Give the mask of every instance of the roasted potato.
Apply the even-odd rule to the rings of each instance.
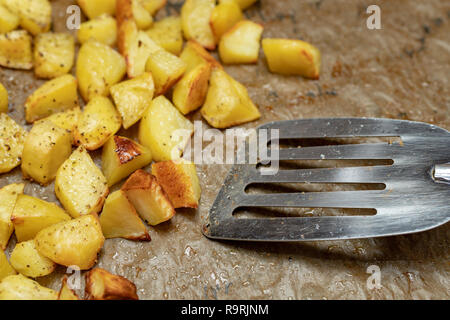
[[[136,286],[130,281],[123,277],[116,275],[114,275],[101,268],[95,268],[86,274],[85,298],[88,300],[137,300],[139,299],[136,292]]]
[[[141,3],[144,8],[153,16],[157,13],[157,11],[164,7],[167,1],[168,0],[140,0]]]
[[[118,35],[118,47],[121,54],[125,57],[128,78],[133,78],[142,75],[145,71],[145,65],[150,54],[157,49],[156,44],[143,31],[139,31],[134,20],[125,19],[122,23],[119,24]]]
[[[37,36],[35,40],[34,53],[34,67],[35,75],[40,78],[51,79],[69,73],[73,66],[75,53],[75,45],[73,37],[69,34],[63,33],[42,33]]]
[[[54,224],[69,220],[72,218],[62,209],[57,205],[28,195],[19,194],[11,218],[11,220],[14,225],[16,237],[19,242],[30,240],[34,238],[38,232]]]
[[[46,185],[52,181],[56,177],[56,173],[61,164],[72,154],[72,137],[69,131],[59,127],[52,122],[47,120],[40,120],[33,125],[25,140],[22,156],[22,163],[21,167],[24,178],[33,180],[42,185]]]
[[[0,66],[15,69],[21,69],[28,70],[33,68],[32,45],[32,38],[26,31],[22,30],[16,30],[4,34],[0,34]]]
[[[196,172],[196,168],[193,163],[183,160],[177,160],[175,161],[167,161],[155,163],[152,166],[152,173],[156,178],[158,182],[162,187],[171,202],[175,208],[188,207],[197,209],[201,193],[201,190],[198,177]]]
[[[251,100],[245,87],[226,73],[224,70],[217,68],[212,71],[210,80],[210,84],[205,102],[201,110],[201,114],[210,125],[216,128],[225,128],[253,121],[260,118],[260,112]]]
[[[185,63],[187,68],[186,71],[187,73],[200,64],[206,63],[211,65],[211,67],[216,68],[222,68],[219,62],[204,49],[204,48],[194,41],[190,40],[186,44],[180,56],[180,57]]]
[[[4,113],[8,112],[8,93],[5,87],[0,83],[0,113]]]
[[[182,30],[181,25],[181,21],[180,17],[174,16],[170,16],[154,23],[153,27],[146,31],[147,35],[153,40],[160,46],[167,51],[173,54],[178,56],[182,50],[183,42]]]
[[[8,260],[3,250],[0,250],[0,282],[5,278],[11,275],[15,275],[17,273],[16,272],[12,267],[8,261]]]
[[[72,138],[74,129],[78,122],[80,117],[81,117],[81,111],[80,107],[75,107],[75,108],[62,112],[56,113],[44,119],[52,122],[59,127],[71,132]]]
[[[20,20],[18,15],[15,14],[10,11],[0,3],[0,34],[5,33],[7,33],[16,29],[19,25]]]
[[[102,152],[102,169],[108,183],[108,186],[112,186],[121,180],[125,178],[135,171],[151,163],[152,157],[150,150],[148,148],[141,145],[128,138],[117,136],[112,136],[104,146]]]
[[[12,275],[5,278],[0,282],[0,300],[56,300],[58,296],[57,292],[51,289],[42,286],[37,282],[33,280],[27,278],[20,274],[18,275]]]
[[[66,266],[77,266],[82,270],[86,270],[91,268],[96,263],[97,255],[103,246],[105,238],[103,236],[100,224],[96,215],[88,214],[75,219],[55,224],[42,230],[37,234],[35,239],[37,248],[40,253],[57,263]]]
[[[0,173],[4,173],[8,172],[20,164],[22,155],[23,148],[27,132],[5,113],[0,113]]]
[[[230,0],[235,2],[240,6],[240,7],[242,10],[246,9],[255,3],[258,0]],[[223,2],[229,1],[229,0],[220,0],[221,4]]]
[[[120,25],[123,20],[133,20],[136,24],[139,29],[146,29],[150,27],[153,23],[153,19],[151,14],[144,8],[139,0],[116,0],[116,10],[119,23]]]
[[[215,6],[215,0],[186,0],[183,5],[181,11],[181,15],[182,27],[184,35],[187,40],[194,40],[204,47],[210,50],[214,50],[216,45],[215,39],[210,24],[210,20],[211,14]]]
[[[82,9],[84,13],[89,19],[93,19],[103,14],[114,15],[116,11],[116,0],[77,0],[78,4]]]
[[[208,86],[211,70],[211,65],[205,63],[197,66],[183,76],[183,77],[175,86],[173,92],[172,101],[181,113],[186,114],[199,108],[204,102],[208,90]]]
[[[160,96],[153,100],[151,104],[146,111],[140,123],[139,132],[139,141],[150,149],[154,160],[157,161],[172,160],[180,157],[193,132],[193,124],[180,113],[165,96]]]
[[[8,244],[11,235],[14,230],[14,225],[11,219],[16,202],[18,196],[23,193],[24,187],[24,183],[18,184],[11,184],[4,187],[0,189],[0,247],[1,251],[5,250]]]
[[[82,23],[77,33],[77,37],[79,42],[83,44],[92,39],[109,46],[115,46],[117,39],[117,24],[115,19],[109,15],[104,14],[91,20]]]
[[[20,273],[28,277],[34,278],[44,276],[52,273],[55,269],[56,265],[53,261],[42,255],[37,251],[36,247],[35,240],[29,240],[23,242],[17,243],[11,254],[10,261],[13,268]]]
[[[150,73],[144,73],[140,76],[136,77],[136,78],[121,82],[111,87],[111,94],[118,111],[122,118],[123,127],[127,129],[133,125],[141,119],[145,110],[151,102],[153,98],[155,88],[153,78]]]
[[[50,2],[47,0],[3,0],[3,5],[10,11],[18,16],[20,20],[20,26],[34,35],[45,32],[49,31],[51,26],[51,20],[52,10]]]
[[[85,101],[88,101],[96,95],[108,96],[110,87],[122,79],[126,72],[126,64],[124,58],[117,52],[109,46],[94,40],[90,40],[82,45],[78,55],[76,69],[76,75],[78,82],[80,92]]]
[[[84,146],[88,150],[95,150],[101,147],[112,136],[120,129],[122,121],[120,116],[110,99],[102,96],[97,96],[92,98],[85,107],[83,112],[74,131],[75,144]]]
[[[102,228],[103,233],[106,239],[111,238],[123,238],[131,240],[139,240],[150,241],[150,237],[144,224],[136,212],[136,211],[125,195],[123,191],[119,190],[109,195],[105,202],[105,204],[99,220]]]
[[[62,279],[62,283],[61,288],[58,294],[58,300],[80,300],[80,299],[76,292],[72,289],[70,287],[68,283],[68,279],[67,275]]]
[[[234,0],[229,0],[220,2],[214,9],[211,14],[210,21],[210,25],[216,41],[218,43],[223,34],[233,27],[235,24],[243,19],[243,15],[241,10],[239,6]]]
[[[77,80],[72,75],[68,74],[56,78],[46,82],[31,94],[27,99],[25,103],[25,117],[27,122],[31,123],[49,116],[53,114],[71,109],[79,106],[77,90]]]
[[[73,217],[78,217],[81,215],[100,212],[105,199],[109,192],[106,179],[99,168],[95,164],[84,147],[79,147],[63,164],[58,170],[55,182],[55,191],[56,195],[67,212]]]
[[[219,45],[219,52],[221,61],[227,64],[236,64],[255,63],[257,62],[260,48],[260,40],[263,30],[263,26],[248,20],[244,20],[237,23],[228,31],[222,35]]]
[[[266,57],[269,68],[271,72],[286,75],[300,75],[306,78],[315,79],[319,79],[321,60],[320,52],[317,48],[310,44],[301,40],[283,39],[271,39],[267,38],[262,41],[263,50]]]
[[[153,176],[144,170],[138,170],[133,174],[132,174],[122,187],[122,190],[142,218],[149,224],[153,226],[169,220],[175,215],[175,210],[166,194]]]

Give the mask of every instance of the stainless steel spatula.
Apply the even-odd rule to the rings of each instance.
[[[279,160],[349,160],[392,159],[392,165],[384,165],[337,168],[323,168],[280,170],[272,175],[263,175],[255,164],[235,164],[229,173],[209,213],[209,220],[202,230],[208,238],[235,240],[264,241],[305,241],[362,238],[398,235],[424,231],[446,223],[450,220],[450,133],[446,130],[426,123],[398,120],[362,118],[329,118],[271,122],[257,129],[279,129],[279,139],[306,139],[377,137],[400,137],[401,143],[376,143],[350,144],[279,149]],[[243,207],[346,208],[369,208],[377,210],[373,216],[328,216],[257,218],[239,219],[233,215],[234,210]],[[295,183],[367,184],[376,183],[387,185],[383,190],[375,190],[293,193],[251,194],[244,192],[247,186],[254,183]],[[244,149],[248,157],[249,148]]]

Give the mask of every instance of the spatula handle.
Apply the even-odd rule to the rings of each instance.
[[[447,164],[439,164],[434,166],[433,175],[436,182],[449,183],[450,185],[450,163],[445,163]]]

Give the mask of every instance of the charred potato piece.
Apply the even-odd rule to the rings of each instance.
[[[105,202],[100,218],[100,222],[105,238],[123,238],[131,240],[137,240],[150,241],[150,237],[144,224],[136,212],[136,210],[126,197],[123,191],[119,190],[109,195]]]
[[[4,34],[0,34],[0,66],[15,69],[21,69],[28,70],[33,68],[32,45],[32,38],[26,31],[22,30],[16,30]]]
[[[151,163],[152,158],[150,150],[148,148],[141,145],[128,138],[117,136],[113,136],[108,141],[103,148],[102,153],[102,169],[107,180],[109,186],[111,186],[128,176],[135,171]]]
[[[62,279],[62,283],[61,288],[58,294],[58,300],[80,300],[80,299],[76,292],[72,289],[71,288],[68,282],[68,277],[67,275]]]
[[[239,6],[234,0],[229,0],[220,2],[214,9],[211,14],[210,21],[211,28],[215,38],[218,43],[223,34],[233,27],[235,24],[243,19],[243,15],[241,10]]]
[[[8,172],[20,164],[23,150],[24,143],[26,138],[27,132],[5,113],[0,113],[0,173],[4,173]]]
[[[77,37],[79,42],[83,44],[92,39],[109,46],[115,46],[117,39],[117,25],[116,20],[112,17],[106,14],[104,14],[93,19],[82,23],[77,33]]]
[[[17,243],[11,254],[10,261],[13,268],[20,273],[28,277],[34,278],[44,276],[52,273],[55,269],[56,265],[53,261],[42,255],[37,251],[35,241],[33,240],[29,240],[23,242]]]
[[[222,68],[219,62],[204,49],[204,48],[194,41],[191,40],[187,42],[180,56],[180,57],[185,63],[187,67],[186,72],[188,72],[200,64],[210,64],[214,68]]]
[[[25,103],[25,117],[27,122],[31,123],[49,116],[53,114],[71,109],[78,106],[77,81],[72,75],[68,74],[56,78],[46,82],[31,94],[27,99]]]
[[[8,112],[8,93],[5,87],[0,83],[0,113],[4,113]]]
[[[17,199],[11,218],[11,220],[14,225],[16,237],[19,242],[26,241],[34,238],[38,232],[45,228],[54,224],[69,220],[72,218],[64,212],[65,211],[55,204],[27,195],[20,194]]]
[[[12,275],[5,278],[0,282],[0,300],[56,300],[58,295],[56,291],[42,286],[37,282],[33,280],[27,278],[20,274],[18,275]]]
[[[12,267],[8,261],[8,260],[3,250],[0,250],[0,282],[5,278],[9,276],[17,274],[16,273],[16,272]]]
[[[215,0],[186,0],[183,5],[181,11],[182,28],[184,35],[187,40],[194,40],[207,49],[214,50],[216,45],[214,36],[210,24],[210,20],[211,14],[215,6]]]
[[[101,268],[96,268],[86,273],[86,283],[85,292],[87,300],[137,300],[139,299],[136,292],[136,286],[130,281],[123,277],[116,275],[114,275]]]
[[[5,250],[8,244],[11,235],[14,230],[14,225],[11,219],[16,202],[19,195],[23,193],[24,188],[24,184],[22,183],[20,184],[11,184],[4,187],[0,189],[0,247],[1,251]]]
[[[116,10],[116,0],[77,0],[78,4],[82,9],[84,13],[89,19],[93,19],[103,14],[114,15]]]
[[[106,179],[100,170],[95,164],[84,147],[79,147],[63,164],[58,170],[55,182],[55,193],[61,203],[68,213],[73,217],[77,217],[93,213],[98,213],[101,209],[105,199],[109,192]]]
[[[40,33],[47,32],[50,30],[51,22],[52,8],[50,2],[47,0],[3,0],[3,5],[10,11],[18,16],[20,20],[20,26],[32,34],[36,35]]]
[[[146,29],[150,27],[153,23],[153,19],[149,12],[144,8],[139,0],[117,0],[116,5],[116,9],[119,25],[125,20],[130,20],[134,21],[139,29]]]
[[[121,190],[124,191],[127,197],[142,218],[149,224],[153,226],[169,220],[175,215],[175,210],[166,194],[153,176],[144,170],[137,170],[134,174],[130,176],[123,186]]]
[[[10,11],[0,3],[0,34],[5,33],[7,33],[16,29],[19,25],[20,20],[18,15],[15,14]]]
[[[267,59],[268,65],[271,72],[286,75],[300,75],[306,78],[315,79],[319,79],[321,60],[320,52],[317,48],[310,44],[301,40],[283,39],[273,39],[265,38],[262,42],[264,53]]]
[[[181,21],[180,17],[170,16],[154,23],[153,27],[146,31],[147,35],[153,40],[160,46],[167,51],[175,55],[179,55],[182,49],[183,43],[183,38],[182,34]]]
[[[157,13],[157,11],[164,7],[167,1],[168,0],[140,0],[142,6],[153,16]]]

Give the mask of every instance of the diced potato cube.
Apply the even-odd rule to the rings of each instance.
[[[10,11],[15,14],[19,16],[20,20],[20,26],[34,35],[45,32],[49,31],[51,26],[52,7],[48,0],[3,0],[3,5]]]
[[[144,224],[136,212],[136,210],[126,197],[123,191],[119,190],[109,195],[105,202],[103,210],[100,217],[100,222],[105,238],[123,238],[131,240],[139,240],[150,241],[150,237]]]
[[[145,110],[150,104],[153,98],[154,92],[154,84],[152,75],[149,73],[143,73],[142,75],[133,79],[121,82],[111,87],[110,91],[118,111],[122,118],[123,126],[126,130],[141,119]]]
[[[10,262],[14,269],[25,276],[34,278],[44,276],[52,273],[55,269],[56,265],[53,261],[42,255],[37,251],[35,242],[36,241],[32,240],[17,243],[11,254]]]
[[[210,125],[216,128],[225,128],[241,124],[255,120],[260,117],[260,113],[257,108],[253,103],[248,95],[247,89],[221,69],[214,69],[211,75],[210,84],[206,100],[201,110],[201,114]]]
[[[139,132],[139,141],[145,146],[149,147],[151,151],[153,159],[157,161],[172,160],[180,157],[193,132],[193,124],[187,119],[173,106],[169,100],[162,95],[153,100],[151,104],[146,111],[140,123]]]
[[[95,150],[101,147],[112,136],[121,128],[121,118],[110,99],[102,96],[96,96],[89,101],[85,108],[74,131],[74,136],[76,144],[84,146],[87,150]]]
[[[77,81],[72,75],[67,74],[46,82],[36,90],[28,97],[25,103],[25,117],[27,122],[31,123],[49,116],[53,114],[71,109],[78,106]]]
[[[19,25],[19,20],[20,22],[19,16],[13,13],[7,9],[7,8],[0,4],[0,34],[3,33],[7,33],[16,29]]]
[[[167,161],[155,163],[152,166],[152,173],[156,178],[158,182],[169,197],[169,199],[175,208],[188,207],[197,209],[201,193],[201,190],[196,170],[195,164],[182,160],[178,160],[176,161]]]
[[[16,237],[19,242],[30,240],[34,238],[38,232],[54,224],[69,220],[72,218],[64,212],[65,211],[55,204],[27,195],[22,194],[18,196],[11,219],[14,224]]]
[[[120,81],[126,73],[126,66],[125,59],[116,51],[107,45],[101,43],[94,40],[90,40],[82,45],[78,54],[76,70],[76,75],[78,82],[80,92],[85,101],[89,101],[93,96],[98,95],[108,96],[110,87]]]
[[[216,45],[214,36],[209,23],[210,21],[211,14],[215,6],[215,0],[186,0],[183,5],[181,11],[182,27],[184,35],[187,40],[194,40],[204,47],[210,50],[214,50]]]
[[[75,53],[75,46],[73,37],[69,34],[63,33],[42,33],[37,36],[35,40],[34,55],[34,70],[37,77],[49,79],[57,77],[69,73],[73,66]]]
[[[75,107],[75,108],[62,112],[56,113],[44,119],[52,122],[59,127],[64,129],[70,131],[73,139],[73,132],[81,116],[81,111],[80,107]]]
[[[321,59],[320,51],[312,45],[306,42],[300,40],[284,39],[273,39],[265,38],[262,42],[264,53],[267,59],[268,65],[271,72],[286,75],[300,75],[306,78],[315,79],[319,79]]]
[[[168,0],[140,0],[143,7],[153,16],[157,13],[157,11],[164,7],[167,1]]]
[[[184,75],[183,78],[174,86],[172,101],[181,113],[186,114],[199,108],[204,103],[208,89],[208,84],[210,76],[211,70],[210,64],[201,64],[196,67]]]
[[[125,192],[126,195],[141,217],[149,224],[153,226],[169,220],[175,215],[175,211],[166,194],[153,176],[144,170],[137,170],[134,174],[130,176],[123,186],[121,190]]]
[[[58,170],[55,182],[55,191],[56,195],[65,209],[72,217],[76,217],[87,214],[100,212],[105,199],[109,192],[106,179],[99,168],[95,164],[84,147],[79,147]]]
[[[85,299],[90,300],[139,300],[138,296],[136,292],[136,286],[130,281],[123,277],[116,275],[114,275],[101,268],[96,268],[86,273],[86,290],[85,288],[86,295]]]
[[[79,296],[76,293],[69,285],[68,282],[68,277],[69,276],[65,275],[62,280],[62,283],[61,288],[58,294],[58,300],[68,300],[66,301],[73,300],[80,300]]]
[[[0,113],[4,113],[8,112],[8,93],[5,87],[0,83]]]
[[[18,275],[12,275],[5,278],[0,282],[0,300],[56,300],[58,295],[56,291],[42,286],[37,282],[33,280],[27,278],[20,274]]]
[[[233,27],[235,24],[243,19],[243,15],[241,10],[238,4],[232,0],[220,2],[213,10],[210,18],[210,22],[211,28],[215,38],[218,43],[223,34]]]
[[[179,55],[182,49],[183,43],[183,38],[182,34],[181,21],[180,17],[170,16],[154,23],[153,27],[146,31],[147,35],[153,40],[160,46],[167,51],[175,55]]]
[[[238,4],[242,10],[246,9],[255,3],[258,0],[231,0]],[[221,3],[229,0],[220,0]]]
[[[86,270],[91,268],[96,263],[97,255],[103,246],[105,238],[102,233],[101,227],[97,217],[91,214],[89,214],[78,218],[53,225],[42,230],[37,234],[35,239],[37,248],[40,253],[55,262],[64,266],[77,266],[82,270]]]
[[[24,187],[24,183],[18,184],[11,184],[4,187],[0,189],[0,247],[1,251],[5,250],[8,244],[11,235],[14,230],[14,225],[11,219],[16,202],[18,196],[23,193]],[[0,282],[1,280],[1,270],[0,272]]]
[[[9,276],[17,274],[16,273],[16,272],[9,263],[5,254],[1,249],[0,251],[0,282],[5,278]]]
[[[4,173],[8,172],[20,164],[22,155],[23,147],[27,133],[27,132],[5,113],[0,113],[0,173]]]
[[[205,63],[209,64],[214,68],[222,68],[219,62],[204,49],[204,48],[194,41],[190,40],[186,44],[180,56],[181,59],[185,62],[187,67],[186,72],[188,72],[200,64],[205,64]]]
[[[151,163],[152,158],[150,150],[148,148],[141,145],[128,138],[117,136],[113,136],[108,141],[103,148],[102,155],[102,169],[107,180],[109,186],[111,186],[128,176],[135,171]]]
[[[78,4],[82,9],[84,13],[89,19],[93,19],[103,14],[114,15],[116,11],[116,0],[77,0]]]
[[[28,70],[33,68],[32,45],[32,38],[26,31],[22,30],[16,30],[4,34],[0,34],[0,66],[15,69],[21,69]]]
[[[117,40],[117,25],[116,20],[112,17],[108,15],[104,14],[93,19],[82,23],[77,33],[77,37],[79,42],[83,44],[89,40],[93,39],[109,46],[114,46]]]
[[[22,164],[21,166],[24,177],[35,181],[42,185],[46,185],[54,179],[57,171],[61,164],[69,157],[72,152],[72,135],[66,130],[59,127],[52,122],[47,120],[42,120],[35,123],[26,138],[22,156]]]

